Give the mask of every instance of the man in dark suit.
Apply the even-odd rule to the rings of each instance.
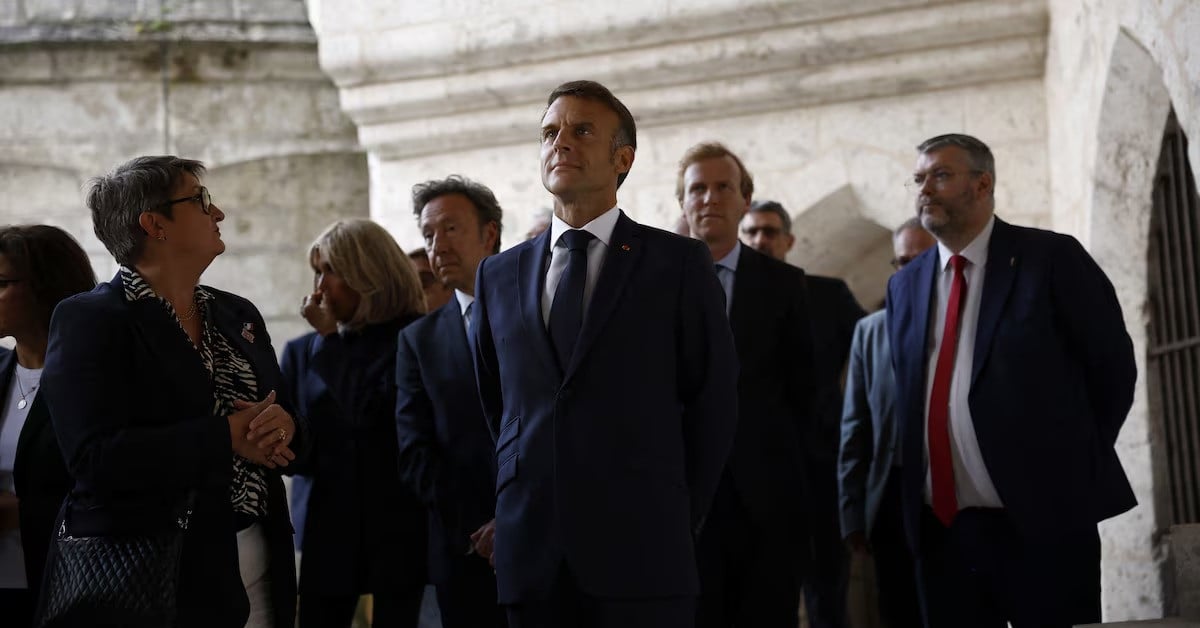
[[[483,185],[457,176],[414,185],[413,205],[437,279],[454,292],[449,302],[404,329],[400,334],[396,361],[397,401],[396,416],[401,477],[428,507],[430,577],[437,590],[443,628],[481,628],[505,625],[503,612],[496,603],[496,578],[488,561],[492,553],[495,499],[495,461],[493,444],[479,402],[467,333],[474,303],[475,275],[481,259],[498,251],[503,212],[492,192]]]
[[[809,539],[810,559],[803,580],[807,615],[812,628],[848,628],[847,593],[849,577],[849,558],[840,535],[837,496],[837,456],[840,440],[840,422],[842,399],[842,376],[847,362],[854,326],[866,313],[842,279],[808,274],[806,278],[813,344],[815,389],[813,419],[805,436],[805,459],[809,480],[808,508],[810,513]],[[783,262],[795,239],[789,213],[777,201],[761,200],[753,202],[740,223],[742,243]]]
[[[725,293],[741,371],[738,381],[739,421],[733,449],[698,546],[701,592],[697,625],[703,628],[743,626],[793,628],[798,624],[799,594],[805,554],[808,503],[804,485],[804,440],[810,427],[813,386],[813,347],[803,271],[743,245],[738,241],[738,226],[750,203],[754,182],[739,158],[720,143],[701,143],[689,149],[679,163],[676,193],[693,236],[707,244]]]
[[[1107,277],[1073,237],[1010,225],[994,216],[994,161],[990,149],[976,138],[958,134],[934,137],[921,144],[912,183],[922,224],[939,242],[889,280],[887,324],[898,385],[897,409],[903,434],[903,501],[906,532],[916,555],[928,627],[1068,626],[1100,621],[1100,560],[1097,522],[1129,510],[1136,502],[1113,446],[1131,404],[1136,371],[1132,347],[1115,293]]]
[[[475,358],[478,381],[486,418],[496,439],[497,487],[495,559],[500,603],[507,605],[510,624],[516,627],[692,627],[698,586],[693,543],[708,511],[736,428],[736,357],[721,290],[707,249],[700,243],[633,222],[617,207],[616,190],[635,160],[636,128],[630,111],[602,85],[575,80],[552,91],[540,128],[543,185],[555,196],[555,214],[548,232],[482,262],[476,280]]]
[[[902,459],[898,452],[900,440],[895,411],[896,388],[886,327],[886,310],[880,310],[861,319],[855,329],[847,372],[838,475],[842,533],[853,552],[873,557],[880,612],[887,626],[901,628],[921,625],[918,597],[913,583],[914,565],[903,531],[900,491]],[[914,216],[897,228],[893,236],[893,267],[899,270],[936,242]]]

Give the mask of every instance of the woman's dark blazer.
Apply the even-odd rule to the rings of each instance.
[[[39,394],[34,398],[19,436],[13,470],[15,491],[19,499],[19,512],[21,535],[28,589],[35,600],[38,593],[49,543],[57,515],[63,499],[74,484],[64,463],[53,429],[44,396]],[[15,352],[0,348],[0,390],[6,390],[15,374],[17,361]]]
[[[299,589],[301,594],[340,595],[369,592],[377,593],[424,586],[426,580],[427,523],[424,507],[400,479],[394,413],[396,394],[394,371],[398,331],[417,317],[408,317],[390,322],[370,325],[345,337],[335,333],[325,338],[314,332],[287,342],[281,362],[284,377],[296,394],[297,409],[309,420],[314,444],[307,465],[289,467],[288,472],[302,474],[311,483],[305,513]]]
[[[194,510],[182,550],[177,626],[243,627],[250,607],[239,572],[235,524],[231,506],[232,446],[227,417],[213,415],[215,390],[198,353],[157,299],[126,301],[120,274],[110,282],[59,303],[53,315],[40,397],[45,399],[68,467],[75,479],[69,516],[72,534],[111,534],[157,527],[168,521],[189,490],[196,490]],[[260,314],[248,300],[206,286],[214,298],[209,303],[210,322],[248,359],[256,374],[260,393],[278,390],[278,402],[291,413],[290,397],[281,379],[276,356]],[[264,525],[270,558],[269,574],[276,627],[292,628],[295,609],[295,578],[291,523],[280,473],[268,470],[269,516]],[[305,431],[301,419],[296,417],[298,432],[290,446],[302,460]]]

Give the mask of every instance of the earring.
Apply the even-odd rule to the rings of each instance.
[[[161,234],[157,236],[157,240],[161,241],[165,241],[166,239],[165,235]]]

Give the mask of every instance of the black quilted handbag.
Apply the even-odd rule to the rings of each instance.
[[[164,526],[162,532],[103,536],[74,536],[70,533],[68,516],[71,511],[69,502],[63,509],[55,541],[47,567],[34,625],[39,628],[75,626],[118,626],[134,628],[165,628],[174,625],[181,547],[193,510],[195,492],[190,492],[174,514],[174,521]]]

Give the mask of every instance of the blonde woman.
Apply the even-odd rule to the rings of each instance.
[[[295,394],[298,413],[310,420],[314,445],[308,464],[293,469],[308,492],[306,504],[294,504],[302,554],[299,587],[299,626],[306,627],[350,626],[360,594],[374,594],[374,626],[416,627],[426,575],[426,513],[417,498],[402,485],[398,476],[394,370],[398,331],[425,313],[424,294],[419,278],[404,252],[382,226],[368,220],[341,220],[328,227],[310,246],[308,258],[314,274],[314,291],[303,299],[301,313],[314,330],[286,344],[280,368]]]

